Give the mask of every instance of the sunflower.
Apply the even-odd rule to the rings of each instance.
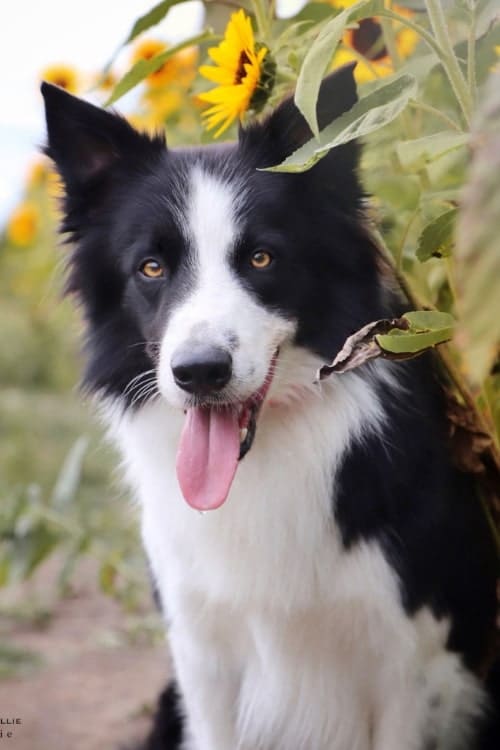
[[[40,220],[40,213],[38,207],[32,202],[25,201],[14,210],[8,222],[6,230],[8,240],[14,245],[20,247],[27,247],[32,244],[38,232]]]
[[[79,87],[79,80],[77,71],[71,66],[63,64],[55,64],[45,68],[41,73],[41,79],[58,86],[73,94],[77,92]]]
[[[383,31],[380,21],[377,17],[371,17],[360,20],[355,28],[347,29],[344,33],[341,46],[334,57],[334,68],[353,60],[359,61],[355,72],[356,80],[360,83],[388,75],[394,72],[393,62],[385,45]],[[397,22],[390,21],[393,25],[396,45],[400,58],[405,59],[411,55],[417,45],[418,39],[417,33]],[[394,6],[398,14],[409,18],[413,16],[413,12],[405,8]],[[353,4],[351,0],[334,0],[333,5],[343,8]]]
[[[237,118],[241,118],[252,107],[262,106],[267,98],[267,93],[263,98],[259,95],[271,89],[273,76],[266,75],[264,68],[264,59],[269,52],[265,46],[258,47],[255,41],[250,19],[242,9],[232,14],[226,29],[223,41],[217,46],[208,50],[209,56],[215,65],[200,66],[200,73],[209,80],[218,84],[216,88],[198,95],[198,99],[212,105],[203,114],[208,130],[220,126],[214,137],[220,136]]]

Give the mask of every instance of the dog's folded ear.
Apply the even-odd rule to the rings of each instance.
[[[48,137],[48,143],[44,151],[53,159],[65,183],[67,191],[71,193],[93,184],[109,172],[112,167],[126,156],[128,163],[146,166],[149,159],[165,148],[165,141],[161,136],[153,137],[139,133],[124,119],[116,114],[108,112],[71,95],[61,88],[44,82],[41,86],[41,91],[44,98]]]
[[[270,166],[279,163],[313,137],[311,129],[295,103],[292,95],[278,105],[266,120],[240,132],[240,141],[251,146],[263,145],[266,150],[266,158],[273,158],[274,162],[261,166]],[[317,102],[317,117],[320,130],[353,106],[358,99],[355,80],[353,74],[356,63],[349,63],[333,72],[322,81]]]

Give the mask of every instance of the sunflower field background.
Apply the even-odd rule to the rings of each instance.
[[[497,529],[500,516],[500,359],[500,8],[497,0],[324,0],[304,3],[292,18],[278,17],[273,0],[234,2],[206,0],[204,29],[178,45],[169,46],[154,29],[181,0],[164,0],[134,22],[122,46],[128,50],[128,65],[120,68],[112,59],[103,71],[75,71],[70,62],[42,70],[41,77],[104,106],[120,107],[123,96],[135,91],[133,110],[124,113],[137,128],[150,131],[165,129],[169,146],[197,144],[236,138],[239,127],[267,114],[283,97],[295,91],[295,101],[310,127],[311,139],[274,169],[291,173],[311,168],[328,150],[357,137],[365,142],[361,173],[369,197],[369,214],[384,263],[404,290],[410,310],[427,311],[407,326],[375,340],[386,356],[407,356],[437,344],[450,401],[450,421],[459,465],[478,474],[486,514]],[[58,200],[62,189],[49,163],[38,157],[27,176],[24,197],[3,228],[0,243],[0,586],[5,589],[33,575],[49,559],[57,559],[57,573],[43,606],[51,608],[71,590],[72,576],[85,557],[97,563],[97,585],[132,611],[147,583],[133,518],[119,483],[113,480],[114,459],[90,413],[75,392],[81,362],[76,341],[82,324],[70,301],[61,299],[65,248],[57,247]],[[319,132],[315,115],[320,81],[331,69],[354,61],[360,101],[353,108]],[[0,677],[4,652],[13,663],[0,631]]]

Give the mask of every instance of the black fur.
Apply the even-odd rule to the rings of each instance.
[[[161,694],[159,698],[152,729],[141,750],[177,750],[180,746],[182,738],[182,715],[179,698],[174,684],[170,683]]]
[[[485,638],[491,642],[493,637],[496,603],[494,594],[496,553],[473,479],[453,467],[447,444],[447,426],[444,416],[444,403],[439,383],[434,378],[432,364],[427,357],[399,365],[401,380],[411,391],[411,399],[406,396],[394,398],[388,393],[384,399],[390,426],[383,441],[371,435],[354,446],[345,458],[338,482],[339,491],[335,511],[345,544],[349,546],[362,539],[381,538],[388,558],[399,573],[404,606],[411,615],[424,605],[430,606],[436,616],[452,615],[448,647],[462,654],[465,664],[473,670],[479,670],[484,656]]]

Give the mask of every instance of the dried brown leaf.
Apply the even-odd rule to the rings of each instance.
[[[375,358],[386,355],[377,342],[375,336],[382,334],[386,334],[395,328],[408,331],[409,323],[403,317],[395,319],[383,319],[369,323],[347,338],[342,348],[337,354],[331,364],[320,368],[317,376],[320,381],[333,373],[343,373],[356,368],[368,361]]]

